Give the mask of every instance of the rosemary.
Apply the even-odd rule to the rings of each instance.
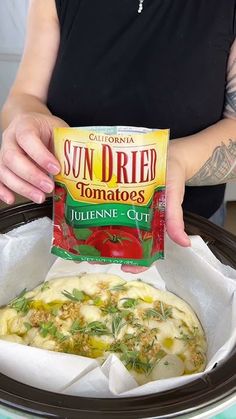
[[[148,359],[148,355],[145,355],[140,356],[141,352],[145,354],[151,349],[153,349],[154,345],[154,340],[145,348],[143,348],[143,352],[139,349],[138,351],[135,347],[136,344],[139,340],[139,336],[135,335],[126,334],[123,339],[124,343],[120,341],[114,342],[110,347],[110,352],[120,353],[120,359],[128,369],[132,369],[138,372],[142,372],[149,375],[155,366],[157,362],[161,359],[166,355],[165,351],[161,349],[157,351],[157,352],[152,360]]]
[[[81,333],[85,334],[94,335],[99,335],[97,336],[104,335],[108,335],[112,334],[110,332],[104,323],[98,321],[94,321],[84,326],[80,324],[81,323],[77,320],[75,320],[72,325],[70,331],[71,334]]]
[[[55,337],[59,343],[61,343],[68,339],[68,336],[67,336],[62,333],[58,331],[57,331],[55,335]]]
[[[58,330],[56,326],[53,322],[44,322],[40,324],[39,332],[42,337],[46,338],[48,335],[55,339],[60,343],[64,342],[69,337],[58,331]]]
[[[124,284],[120,284],[113,286],[111,289],[110,287],[110,291],[125,291],[127,288],[125,286],[126,283],[122,283]]]
[[[162,302],[160,302],[160,311],[156,310],[158,309],[151,308],[146,310],[145,313],[145,318],[148,319],[152,318],[153,317],[158,319],[159,320],[165,321],[170,317],[172,316],[172,309],[171,307],[165,308],[164,307]]]
[[[112,305],[108,305],[106,306],[102,308],[101,307],[101,311],[107,314],[112,314],[116,313],[120,311],[117,306]]]
[[[57,328],[54,324],[53,322],[42,322],[40,325],[39,332],[41,336],[45,338],[46,337],[49,335],[53,337],[55,337],[57,332]]]
[[[182,331],[180,331],[180,335],[181,335],[180,337],[176,337],[176,339],[184,341],[186,343],[191,342],[189,341],[194,341],[196,339],[197,335],[198,328],[196,327],[194,327],[194,331],[189,333],[190,334],[187,334]]]
[[[72,324],[71,329],[70,327],[70,332],[72,335],[77,333],[83,331],[84,327],[80,324],[79,320],[75,320]]]
[[[123,307],[126,308],[135,308],[138,304],[138,300],[133,298],[123,298],[120,300],[125,300],[123,304]]]
[[[29,299],[25,298],[25,295],[27,291],[25,288],[19,295],[19,296],[12,300],[9,304],[10,307],[14,309],[18,312],[21,312],[25,314],[30,310],[30,303],[32,299]]]
[[[127,369],[132,369],[137,371],[138,372],[144,372],[145,374],[149,374],[152,368],[152,363],[148,360],[144,360],[140,359],[139,352],[135,350],[129,350],[126,345],[122,344],[124,345],[120,345],[121,351],[122,349],[122,354],[120,358],[122,362],[124,362],[125,365]]]
[[[106,335],[110,334],[110,332],[107,327],[106,325],[101,322],[97,321],[94,321],[90,323],[86,326],[86,331],[88,334],[95,335]]]
[[[40,290],[42,291],[40,292],[46,291],[44,290],[50,289],[49,282],[50,281],[45,281],[42,285]]]
[[[85,298],[85,294],[81,291],[77,289],[73,289],[72,293],[71,293],[66,290],[63,291],[62,294],[69,299],[73,301],[76,301],[80,302],[84,300]]]
[[[124,321],[122,316],[118,314],[114,316],[113,315],[112,324],[112,332],[114,339],[116,339],[121,329],[125,326],[126,322]]]

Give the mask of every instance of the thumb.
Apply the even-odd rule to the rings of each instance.
[[[177,162],[170,161],[168,167],[167,188],[166,223],[166,229],[169,236],[172,240],[183,247],[187,247],[191,245],[190,239],[184,230],[184,225],[182,205],[184,195],[185,185],[185,179],[184,172]]]
[[[49,117],[51,120],[51,124],[52,128],[64,128],[62,127],[68,128],[69,126],[64,120],[60,118],[53,115],[51,118],[51,116]]]

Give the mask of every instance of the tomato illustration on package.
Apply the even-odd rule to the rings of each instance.
[[[61,164],[61,171],[55,178],[54,207],[54,230],[52,248],[52,253],[62,258],[81,261],[93,261],[109,263],[119,263],[132,265],[149,266],[156,260],[164,257],[165,192],[167,151],[169,136],[169,130],[157,130],[142,128],[117,126],[119,127],[110,127],[56,128],[54,132],[54,143],[55,155]]]

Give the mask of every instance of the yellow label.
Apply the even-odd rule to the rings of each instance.
[[[104,131],[91,130],[87,128],[58,128],[54,130],[55,154],[61,165],[61,172],[56,176],[55,181],[65,184],[73,200],[93,204],[116,203],[140,206],[146,206],[151,199],[156,188],[166,184],[166,160],[169,130],[151,130],[130,128],[123,131],[118,127],[117,131],[111,132],[112,126],[109,132],[104,126]]]

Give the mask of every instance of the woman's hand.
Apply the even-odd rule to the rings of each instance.
[[[190,240],[184,229],[184,225],[182,205],[185,189],[185,183],[188,178],[187,168],[183,158],[182,142],[179,140],[171,140],[169,147],[167,169],[166,205],[166,231],[171,239],[178,244],[184,247],[190,246]]]
[[[37,203],[42,203],[45,199],[45,193],[49,193],[53,191],[54,187],[54,182],[47,174],[56,175],[60,170],[60,166],[57,160],[51,152],[52,148],[53,127],[64,127],[68,125],[62,120],[53,116],[36,113],[26,113],[13,119],[8,128],[4,131],[2,139],[2,145],[0,151],[0,199],[8,204],[13,204],[15,199],[14,192],[23,196]]]
[[[167,164],[167,175],[166,198],[166,229],[167,233],[172,240],[178,244],[184,247],[190,246],[190,240],[184,230],[184,225],[182,205],[185,188],[185,183],[188,177],[188,170],[184,162],[183,155],[183,143],[179,140],[172,140],[169,145],[168,159]],[[125,272],[135,273],[141,273],[149,268],[135,266],[123,265],[121,269]]]

